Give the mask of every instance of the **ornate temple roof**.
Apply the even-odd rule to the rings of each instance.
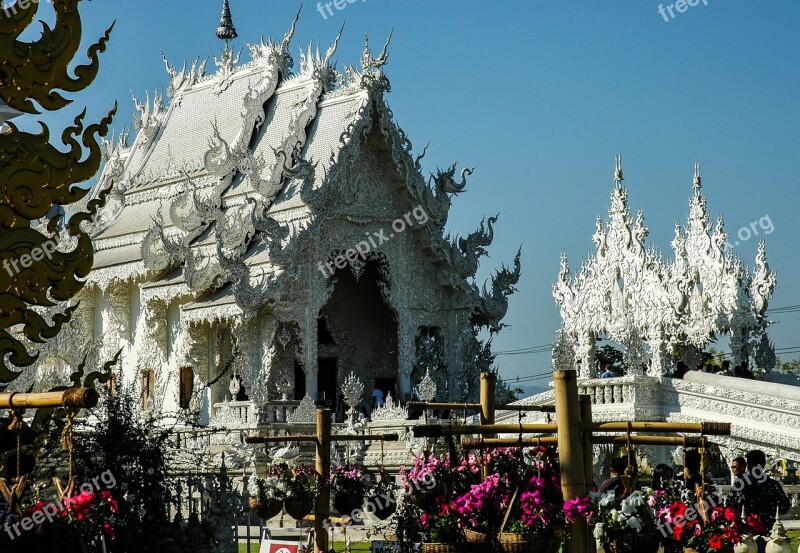
[[[356,224],[380,216],[395,216],[389,203],[361,198],[343,200],[351,164],[388,160],[393,175],[380,170],[378,179],[389,182],[394,178],[407,206],[421,205],[432,220],[424,229],[436,262],[448,268],[444,283],[471,296],[478,322],[497,326],[507,308],[507,298],[519,276],[519,259],[512,270],[503,268],[483,293],[471,281],[481,258],[492,239],[494,218],[468,237],[451,239],[443,233],[452,196],[463,190],[470,170],[464,170],[458,183],[455,165],[426,179],[421,173],[420,158],[411,156],[411,143],[395,124],[383,95],[391,88],[384,72],[391,36],[377,57],[366,43],[360,68],[346,67],[343,74],[332,63],[340,37],[323,53],[310,47],[301,51],[297,72],[289,49],[297,18],[281,40],[246,45],[251,61],[242,64],[242,51],[232,47],[227,36],[223,51],[213,59],[217,72],[206,74],[207,59],[177,68],[164,59],[169,81],[165,96],[148,94],[143,102],[135,98],[135,137],[129,146],[127,134],[106,143],[106,163],[92,197],[110,189],[107,203],[94,222],[95,263],[89,280],[104,289],[113,280],[141,279],[144,294],[165,299],[188,295],[196,300],[181,306],[187,317],[235,316],[266,301],[270,284],[306,246],[297,237],[305,233],[314,220],[335,209],[342,219]]]

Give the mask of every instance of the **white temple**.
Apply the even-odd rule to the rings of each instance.
[[[728,334],[734,366],[756,353],[756,359],[769,359],[771,346],[766,336],[768,321],[765,314],[776,285],[776,274],[768,267],[764,240],[759,243],[753,272],[743,266],[741,260],[729,250],[722,216],[711,225],[706,195],[701,194],[701,177],[696,164],[693,182],[694,192],[690,199],[688,221],[684,227],[676,223],[673,244],[674,259],[665,260],[659,252],[644,243],[648,233],[641,210],[633,220],[628,203],[628,190],[623,185],[621,161],[618,156],[607,223],[598,216],[593,240],[597,249],[595,254],[584,262],[576,276],[570,273],[566,253],[562,252],[560,273],[553,292],[560,309],[565,335],[576,343],[576,356],[582,379],[597,376],[594,359],[596,339],[605,337],[621,343],[629,357],[629,374],[640,374],[646,365],[648,375],[659,377],[670,373],[678,361],[682,360],[693,369],[701,351],[721,334]]]
[[[339,38],[323,53],[301,50],[299,71],[294,72],[289,50],[297,19],[282,40],[247,44],[251,60],[244,64],[229,42],[214,60],[217,72],[207,75],[205,60],[176,68],[164,59],[169,80],[165,98],[158,94],[135,103],[137,114],[132,145],[126,133],[107,144],[107,161],[92,196],[109,195],[94,227],[95,263],[68,328],[43,348],[38,364],[14,385],[24,386],[46,374],[69,372],[88,355],[91,368],[121,352],[123,377],[140,389],[145,404],[165,413],[188,407],[202,422],[212,416],[212,406],[230,394],[255,401],[313,399],[338,407],[338,388],[350,372],[358,376],[369,393],[376,387],[405,399],[425,373],[418,357],[433,344],[437,358],[432,371],[441,399],[462,399],[476,394],[479,370],[475,363],[478,328],[499,329],[520,272],[519,255],[513,269],[501,268],[487,287],[479,288],[473,277],[493,238],[494,217],[468,237],[452,239],[444,230],[453,196],[464,191],[469,168],[457,175],[455,165],[426,179],[408,138],[396,124],[383,96],[391,87],[383,70],[388,58],[388,42],[377,57],[365,46],[359,69],[348,65],[343,74],[331,63]],[[226,39],[236,37],[229,24]]]

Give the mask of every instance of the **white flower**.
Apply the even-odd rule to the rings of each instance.
[[[629,527],[634,529],[637,533],[641,531],[643,528],[643,526],[640,520],[636,517],[631,516],[627,521],[627,523]]]
[[[614,492],[606,492],[602,497],[600,501],[600,507],[606,507],[614,504],[615,500],[616,500],[616,496]]]
[[[611,518],[615,522],[625,522],[627,519],[629,517],[622,512],[616,509],[613,509],[610,513]]]
[[[626,499],[629,503],[637,507],[645,505],[645,501],[644,497],[640,491],[635,491]]]

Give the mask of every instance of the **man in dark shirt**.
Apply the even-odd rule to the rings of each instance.
[[[760,450],[753,450],[745,455],[749,474],[749,481],[743,488],[744,504],[747,514],[757,514],[764,523],[765,530],[763,535],[768,537],[776,520],[776,509],[782,514],[786,514],[792,505],[779,482],[767,476],[763,469],[766,464],[766,454]],[[758,539],[759,552],[764,552],[767,542]]]
[[[602,483],[600,489],[600,493],[615,492],[616,495],[621,496],[624,491],[624,484],[621,477],[623,475],[628,464],[626,458],[621,457],[612,458],[610,470],[611,477]]]

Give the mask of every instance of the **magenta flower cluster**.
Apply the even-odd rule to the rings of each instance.
[[[566,501],[564,504],[565,517],[567,522],[574,522],[580,520],[590,520],[594,515],[594,503],[589,495],[583,497],[579,497]]]
[[[508,482],[496,473],[487,477],[483,482],[471,486],[468,492],[454,499],[452,507],[463,524],[476,531],[495,531],[499,528],[504,513],[508,506],[511,497],[511,493]]]

